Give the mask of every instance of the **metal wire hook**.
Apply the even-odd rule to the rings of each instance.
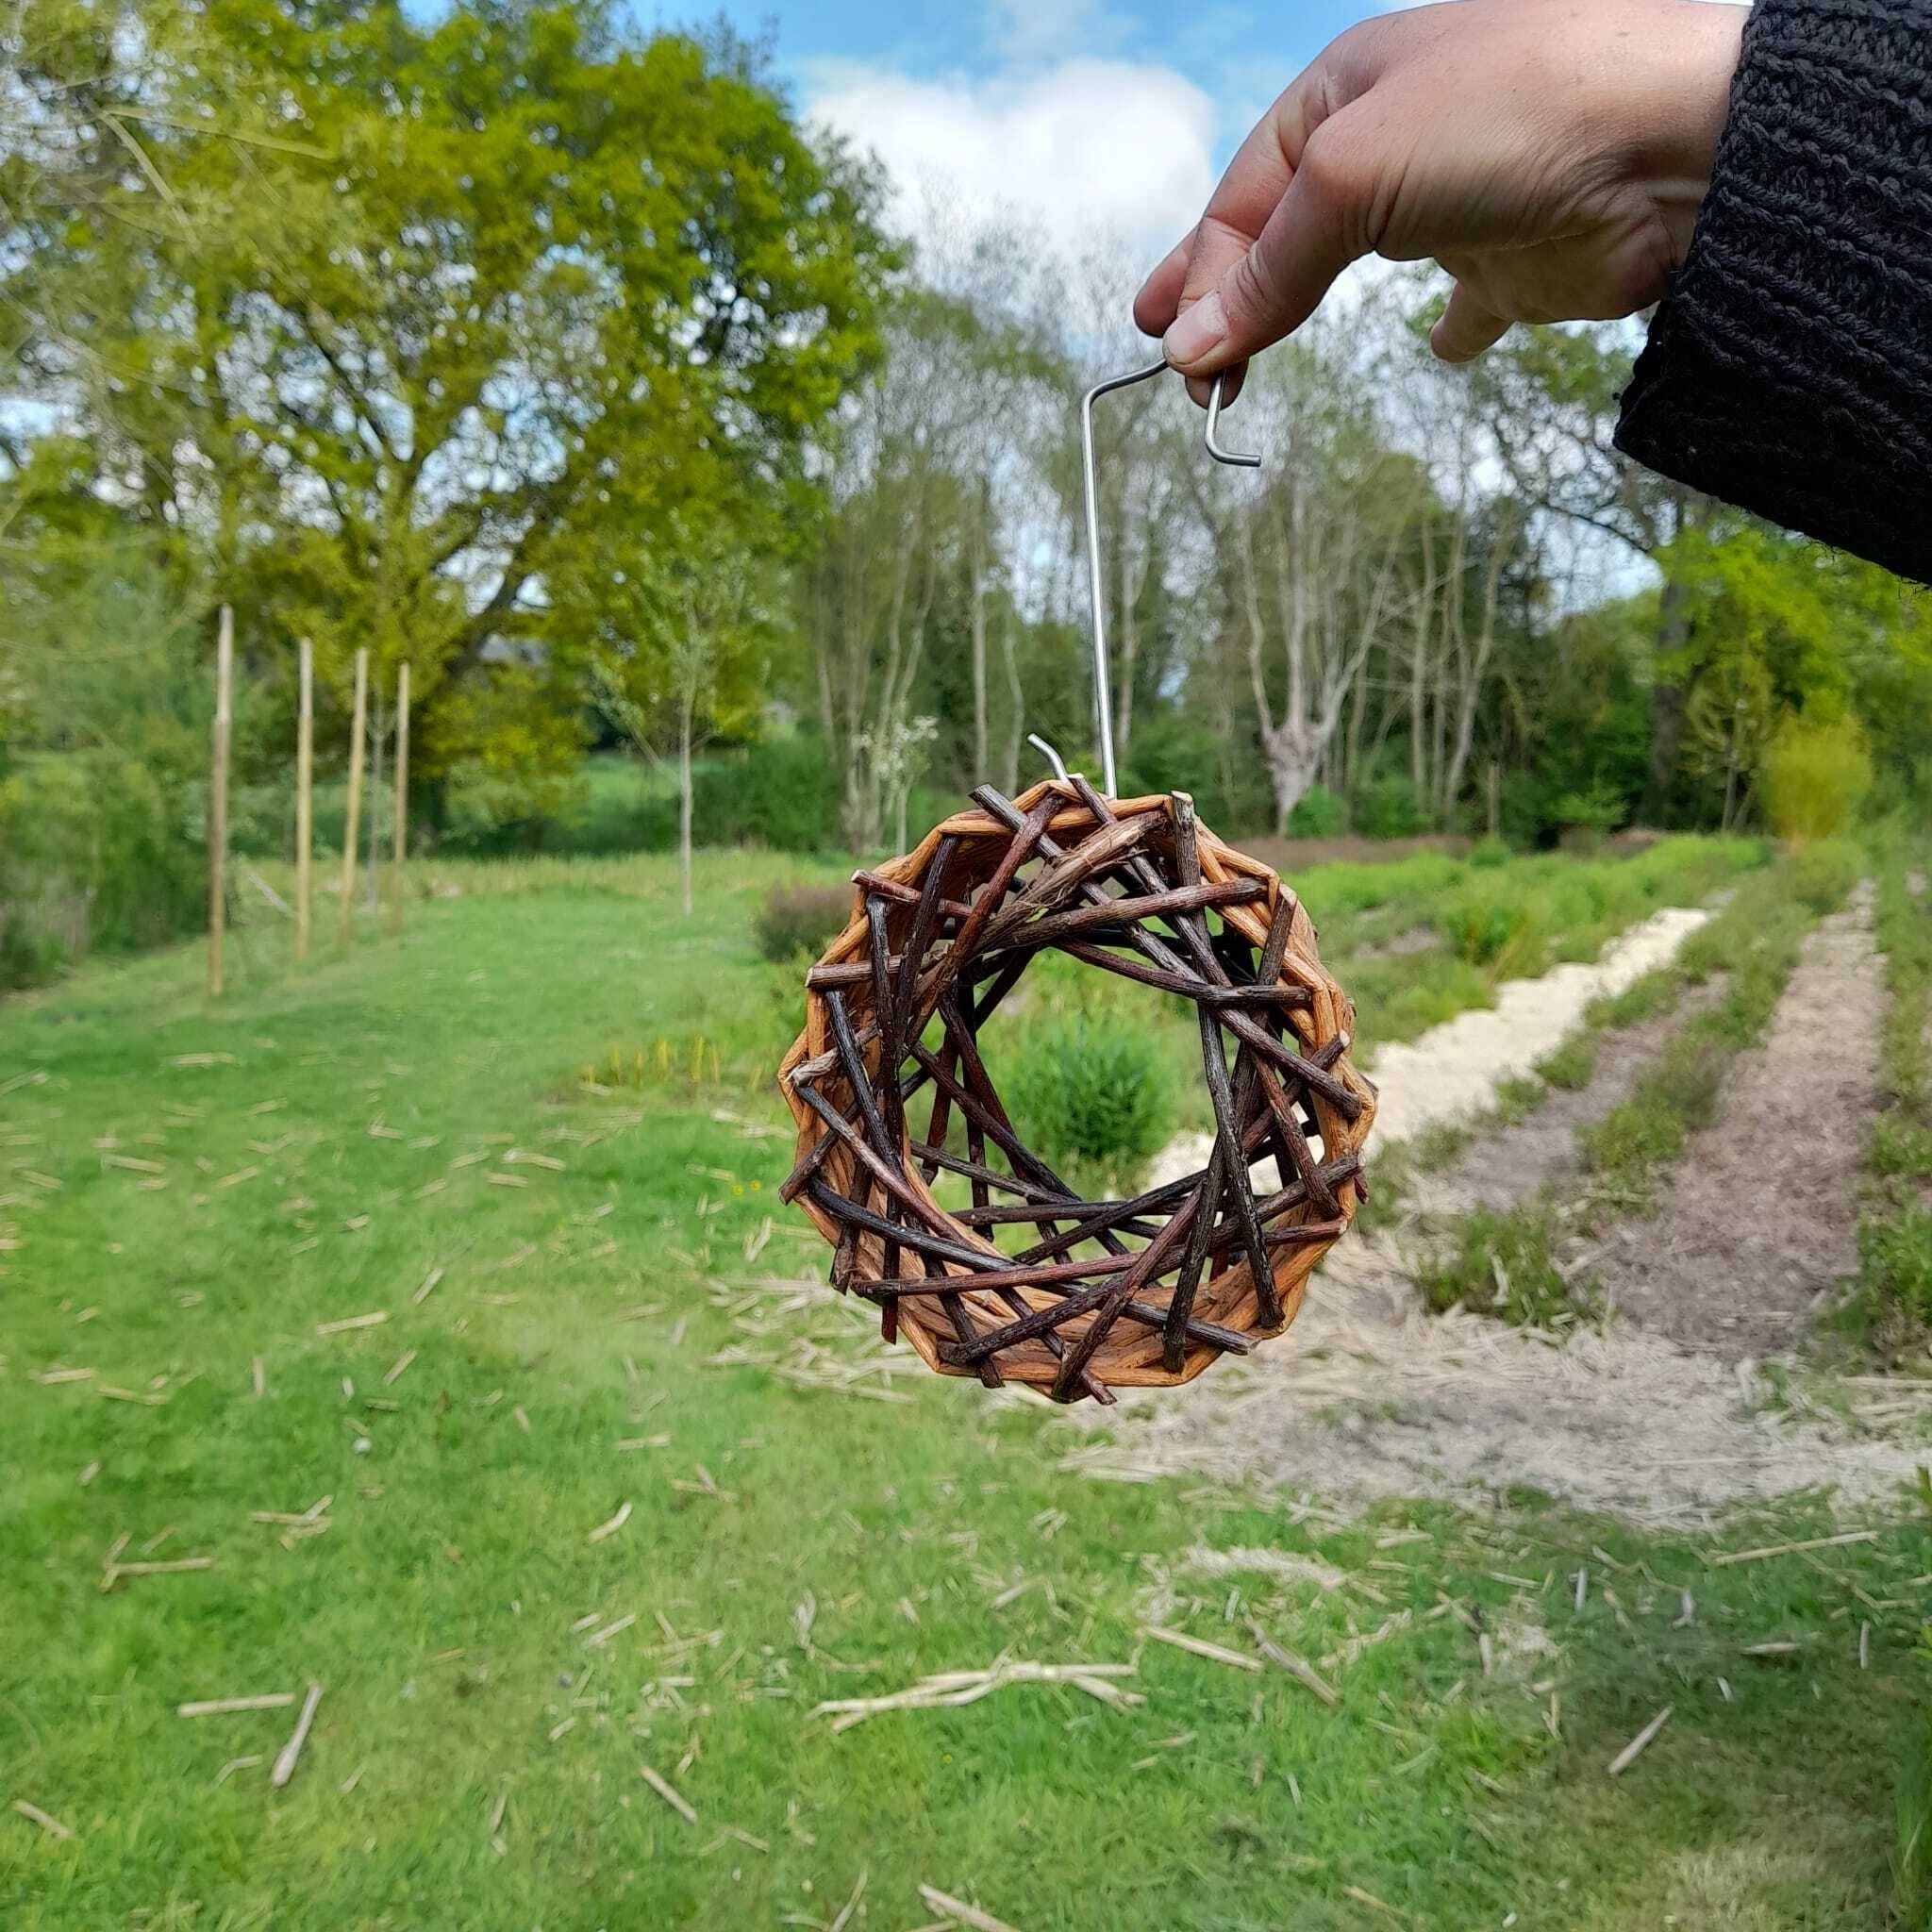
[[[1061,780],[1066,780],[1070,775],[1060,753],[1039,733],[1027,733],[1027,741],[1037,749],[1046,758],[1056,776]]]
[[[1117,796],[1117,774],[1113,733],[1108,656],[1105,629],[1105,593],[1101,553],[1092,414],[1093,403],[1103,395],[1150,379],[1170,368],[1163,360],[1098,383],[1084,393],[1080,408],[1081,447],[1090,582],[1096,724],[1103,768],[1103,796]],[[1260,467],[1260,456],[1227,450],[1217,441],[1225,377],[1217,374],[1212,382],[1204,432],[1204,446],[1213,461],[1244,469]]]

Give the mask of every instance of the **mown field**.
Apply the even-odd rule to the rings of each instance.
[[[772,1198],[791,1152],[766,1076],[794,1016],[750,928],[764,891],[810,867],[704,858],[698,914],[683,919],[667,861],[423,866],[401,939],[367,929],[296,971],[266,904],[233,943],[228,1000],[208,1006],[195,947],[105,969],[0,1008],[0,1384],[9,1456],[0,1515],[0,1898],[8,1926],[872,1926],[945,1924],[943,1893],[1019,1928],[1442,1925],[1871,1927],[1912,1895],[1896,1771],[1926,1726],[1920,1619],[1932,1576],[1932,1514],[1909,1500],[1850,1543],[1717,1561],[1839,1530],[1814,1497],[1685,1540],[1576,1518],[1530,1494],[1505,1519],[1394,1504],[1352,1523],[1324,1508],[1322,1470],[1292,1498],[1205,1482],[1096,1484],[1057,1467],[1079,1438],[1048,1410],[881,1357],[865,1313],[817,1290],[825,1257]],[[1402,1032],[1752,865],[1756,848],[1676,841],[1638,861],[1344,869],[1301,881],[1333,960],[1357,966],[1364,1034]],[[1132,1674],[1006,1687],[960,1707],[889,1712],[841,1731],[817,1707],[1004,1660],[1132,1668]],[[292,1777],[269,1784],[298,1707],[184,1718],[182,1702],[302,1692],[324,1690]],[[1146,1637],[1151,1625],[1240,1653],[1251,1669]],[[1334,1703],[1268,1658],[1267,1645],[1310,1661]],[[1609,1763],[1668,1705],[1671,1718],[1619,1776]]]

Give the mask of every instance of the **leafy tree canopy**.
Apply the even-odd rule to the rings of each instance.
[[[242,637],[258,643],[313,636],[323,678],[344,690],[354,649],[370,645],[380,681],[406,657],[426,714],[420,741],[429,774],[489,711],[457,691],[496,661],[519,665],[519,697],[563,712],[580,702],[583,658],[603,613],[583,602],[620,531],[641,557],[720,517],[775,522],[809,497],[805,449],[875,351],[875,313],[893,260],[874,222],[879,187],[866,168],[803,133],[744,44],[674,34],[631,38],[604,0],[476,0],[423,22],[391,0],[208,0],[198,8],[25,0],[11,49],[18,76],[0,164],[7,323],[24,387],[5,423],[26,528],[46,532],[109,520],[162,535],[183,577],[236,607]]]

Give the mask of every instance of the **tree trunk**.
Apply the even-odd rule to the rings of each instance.
[[[1313,785],[1324,745],[1321,741],[1290,725],[1267,730],[1264,735],[1264,751],[1276,808],[1276,836],[1286,838],[1290,815]]]
[[[1011,703],[1011,716],[1003,753],[1002,785],[1008,797],[1017,792],[1021,751],[1025,730],[1024,694],[1013,644],[1011,614],[1009,610],[1003,618],[1000,629],[1001,647]]]
[[[984,535],[978,514],[974,514],[971,557],[970,609],[974,728],[973,772],[976,780],[983,779],[988,772],[989,741],[987,663],[986,583]]]
[[[1139,639],[1137,618],[1138,587],[1132,562],[1132,549],[1124,513],[1119,537],[1119,604],[1117,626],[1120,642],[1120,659],[1113,695],[1113,723],[1118,756],[1125,757],[1131,741]]]
[[[679,853],[682,910],[688,917],[693,910],[692,875],[692,772],[691,760],[694,702],[693,693],[688,688],[681,701],[679,726]]]
[[[1649,758],[1641,810],[1645,824],[1661,825],[1665,818],[1680,753],[1685,719],[1687,691],[1681,683],[1667,680],[1659,668],[1651,693]],[[1681,650],[1688,639],[1690,621],[1689,590],[1676,578],[1667,577],[1660,596],[1657,648],[1659,661]]]

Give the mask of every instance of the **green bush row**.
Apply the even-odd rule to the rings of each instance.
[[[208,889],[201,801],[171,789],[148,765],[103,753],[75,753],[33,761],[0,781],[0,991],[45,982],[91,950],[130,951],[161,943],[194,930],[206,917]]]

